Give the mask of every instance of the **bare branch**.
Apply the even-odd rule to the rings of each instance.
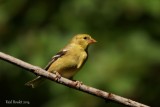
[[[118,103],[128,106],[133,107],[149,107],[149,106],[142,104],[126,98],[110,93],[94,88],[83,84],[79,86],[75,85],[78,84],[74,81],[72,81],[68,79],[61,77],[61,78],[57,80],[56,77],[56,75],[52,73],[50,73],[39,67],[35,66],[34,66],[19,59],[13,57],[9,55],[5,54],[1,52],[0,53],[0,59],[8,62],[18,66],[27,70],[35,74],[39,75],[56,82],[60,84],[62,84],[75,89],[77,90],[84,91],[82,92],[88,93],[103,99],[112,101]]]

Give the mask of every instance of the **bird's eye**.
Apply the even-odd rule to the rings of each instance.
[[[85,37],[84,37],[85,40],[89,38]]]

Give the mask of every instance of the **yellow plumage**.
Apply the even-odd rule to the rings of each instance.
[[[74,36],[68,45],[53,57],[51,61],[46,67],[45,70],[52,73],[58,72],[61,76],[66,78],[71,79],[82,66],[86,60],[87,58],[87,49],[89,45],[96,42],[90,35],[86,34],[79,34],[75,36]],[[30,87],[34,88],[40,84],[44,79],[43,77],[38,76],[37,78],[26,83],[27,86],[32,86]]]

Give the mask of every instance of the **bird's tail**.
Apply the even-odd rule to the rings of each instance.
[[[45,79],[43,77],[39,76],[38,77],[26,83],[25,85],[30,87],[35,88],[42,83]]]

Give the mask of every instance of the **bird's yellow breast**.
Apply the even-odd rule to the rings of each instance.
[[[81,63],[83,63],[84,60],[85,62],[86,57],[84,57],[83,61],[81,57],[82,56],[87,55],[85,51],[80,51],[76,49],[73,51],[79,51],[79,52],[78,54],[74,52],[68,51],[70,52],[66,53],[67,54],[59,58],[52,64],[51,65],[48,70],[50,72],[54,73],[55,71],[57,72],[62,76],[66,78],[72,78],[81,67],[83,65],[80,65],[79,69],[78,67],[79,63],[83,62]],[[82,55],[83,54],[85,55]]]

